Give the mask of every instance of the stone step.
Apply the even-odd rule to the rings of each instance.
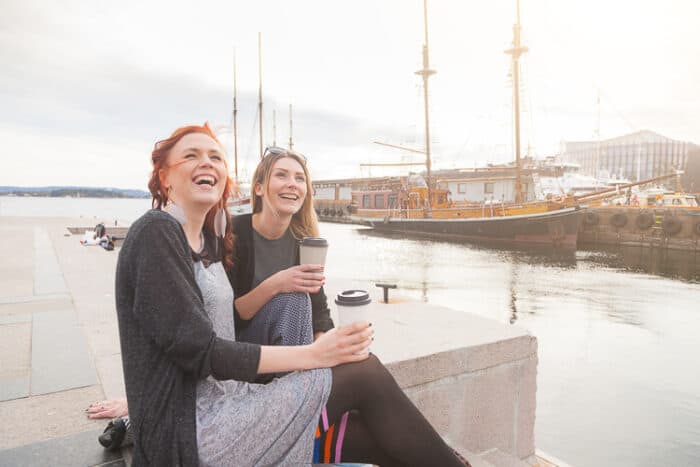
[[[72,435],[0,451],[0,467],[19,466],[50,465],[56,467],[88,466],[93,467],[126,467],[124,457],[120,451],[106,451],[98,442],[98,436],[102,433],[101,429],[87,431]]]

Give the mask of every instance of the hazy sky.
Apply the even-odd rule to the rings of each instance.
[[[0,139],[3,147],[0,185],[75,185],[145,188],[152,145],[180,125],[209,121],[227,133],[221,135],[232,158],[231,132],[233,56],[235,46],[238,65],[239,117],[239,161],[250,173],[258,157],[257,100],[257,31],[263,34],[264,135],[266,144],[272,144],[272,109],[277,109],[277,144],[288,141],[288,105],[294,104],[294,147],[307,155],[314,179],[387,173],[387,169],[360,169],[359,163],[421,160],[420,156],[371,144],[375,140],[422,149],[422,87],[414,71],[420,68],[423,37],[422,0],[229,1],[213,2],[66,0],[59,2],[28,0],[3,0],[0,18]],[[523,41],[531,50],[523,59],[523,146],[539,157],[555,153],[561,140],[592,140],[598,125],[603,139],[647,128],[676,139],[700,143],[700,3],[696,0],[521,0]],[[515,13],[514,0],[431,0],[428,7],[432,67],[439,72],[430,80],[434,167],[467,167],[512,159],[512,119],[509,57],[502,53],[510,44]],[[595,96],[601,95],[599,120]]]

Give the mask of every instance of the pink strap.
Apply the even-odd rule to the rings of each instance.
[[[326,408],[325,404],[322,410],[322,419],[324,432],[327,431],[328,431],[329,427],[328,418]]]
[[[341,459],[342,447],[344,436],[346,429],[349,412],[345,412],[342,417],[340,427],[338,431],[336,443],[336,447],[335,460],[336,463],[340,463]]]

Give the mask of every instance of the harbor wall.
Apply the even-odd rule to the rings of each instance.
[[[612,245],[617,246],[635,246],[694,251],[700,249],[700,209],[694,208],[648,208],[608,206],[587,208],[580,224],[578,239],[579,245],[596,246]]]

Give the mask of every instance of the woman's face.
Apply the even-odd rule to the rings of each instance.
[[[267,208],[272,208],[273,212],[284,215],[285,214],[291,216],[300,210],[307,195],[307,183],[306,176],[302,167],[296,160],[290,157],[283,157],[275,162],[271,171],[266,190],[260,184],[256,184],[255,189],[256,195],[262,199],[263,211]]]
[[[227,169],[221,149],[216,141],[207,135],[200,133],[190,133],[181,138],[169,152],[167,162],[167,167],[161,177],[162,185],[168,192],[168,198],[182,207],[195,207],[207,210],[216,204],[222,197],[227,180]]]

